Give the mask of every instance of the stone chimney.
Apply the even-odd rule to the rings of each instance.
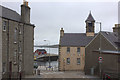
[[[115,27],[113,27],[113,32],[118,32],[118,29],[120,29],[120,24],[115,24]]]
[[[63,28],[61,28],[60,33],[60,37],[63,37],[64,36],[64,32]]]
[[[28,23],[29,25],[30,21],[30,7],[28,6],[28,2],[24,0],[23,4],[21,6],[21,21],[24,23]]]

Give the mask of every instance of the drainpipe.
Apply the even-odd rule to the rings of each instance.
[[[8,25],[7,28],[8,26],[7,30],[8,28],[7,35],[7,67],[8,65],[7,69],[8,75],[7,73],[7,78],[11,78],[10,74],[11,76],[10,72],[9,68],[10,70],[9,59],[10,59],[9,56],[9,19],[8,21]]]

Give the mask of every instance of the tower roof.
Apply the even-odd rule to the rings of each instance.
[[[91,13],[91,10],[89,14],[89,15],[86,20],[87,21],[95,21]]]

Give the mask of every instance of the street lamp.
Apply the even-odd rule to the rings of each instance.
[[[99,51],[100,49],[100,53],[99,57],[101,57],[101,28],[102,30],[101,26],[101,22],[94,22],[100,25],[100,46]],[[100,68],[99,66],[100,72],[100,77],[102,77],[101,74],[102,73],[101,68],[101,62],[99,62]]]
[[[50,69],[50,46],[49,48],[50,44],[50,41],[48,40],[43,40],[46,42],[47,41],[48,42],[49,52],[49,62],[48,60],[49,64],[49,71]]]

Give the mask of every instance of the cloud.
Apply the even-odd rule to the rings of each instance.
[[[120,0],[27,0],[25,1],[34,2],[118,2]],[[3,0],[5,1],[1,0],[0,1],[3,2],[22,2],[22,0]]]
[[[65,33],[85,33],[86,29],[85,27],[86,27],[85,21],[88,16],[90,9],[92,12],[92,14],[96,21],[101,21],[102,23],[102,30],[111,31],[112,31],[112,26],[113,28],[114,24],[118,22],[117,5],[119,3],[115,2],[30,2],[29,5],[31,8],[31,23],[35,24],[36,26],[34,31],[35,33],[35,44],[42,44],[44,39],[48,39],[51,43],[51,44],[55,44],[59,43],[59,36],[60,28],[63,27],[65,31]],[[21,10],[20,9],[21,2],[5,2],[1,4],[12,9],[20,13]],[[95,32],[98,32],[99,30],[99,25],[97,24],[96,23]]]

